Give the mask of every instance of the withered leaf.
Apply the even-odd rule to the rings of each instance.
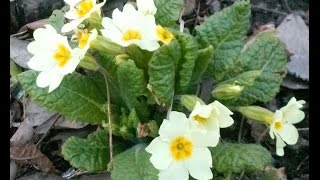
[[[48,157],[42,153],[41,152],[34,144],[27,144],[23,146],[19,146],[13,145],[10,147],[10,158],[16,162],[17,164],[24,165],[26,164],[33,165],[39,168],[42,172],[46,173],[50,172],[54,168],[52,163]]]

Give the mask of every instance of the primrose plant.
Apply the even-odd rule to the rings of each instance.
[[[33,55],[28,64],[30,69],[18,75],[19,80],[28,95],[41,105],[64,116],[69,120],[76,120],[101,127],[86,138],[71,137],[62,145],[62,155],[73,167],[91,172],[111,171],[111,178],[115,180],[162,180],[211,179],[232,174],[263,172],[266,167],[271,165],[272,155],[284,156],[284,146],[296,144],[299,134],[294,124],[303,120],[305,115],[301,109],[305,101],[292,98],[287,105],[274,112],[254,104],[259,102],[265,103],[273,99],[279,91],[282,80],[286,74],[287,56],[284,45],[277,37],[274,29],[268,29],[258,32],[246,41],[246,35],[250,25],[250,2],[246,0],[238,0],[232,5],[208,17],[193,29],[184,28],[180,18],[183,7],[183,0],[139,0],[125,4],[122,9],[114,9],[111,17],[104,17],[101,8],[109,5],[105,1],[99,2],[95,0],[65,0],[66,6],[60,10],[55,10],[44,28],[39,28],[34,31],[34,41],[28,45],[28,51]],[[220,141],[225,128],[234,133],[239,131],[231,128],[237,120],[235,113],[265,125],[269,128],[269,133],[275,144],[274,148],[268,150],[260,144],[232,143],[229,137],[224,137],[224,142]],[[200,98],[199,91],[204,76],[214,79],[210,97]]]

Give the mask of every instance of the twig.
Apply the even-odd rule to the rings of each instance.
[[[296,170],[299,170],[301,166],[309,157],[309,154],[307,157],[302,160],[302,161],[298,166]]]
[[[283,0],[285,4],[287,9],[289,12],[290,13],[292,13],[291,7],[290,9],[288,2],[286,1],[288,0]]]
[[[240,122],[240,127],[238,135],[238,143],[240,143],[242,134],[244,120],[245,118],[246,117],[242,116],[241,123]]]
[[[52,117],[56,117],[54,121],[50,126],[48,130],[41,138],[36,144],[37,147],[40,143],[40,141],[41,143],[43,139],[48,135],[49,131],[51,128],[61,116],[56,113],[52,116],[51,116],[50,120]]]
[[[265,136],[269,130],[269,128],[267,128],[261,135],[257,141],[259,144],[261,141]]]
[[[183,32],[184,28],[184,24],[185,24],[184,20],[182,18],[184,11],[184,7],[180,13],[179,19],[180,27],[180,32]]]
[[[256,5],[252,5],[252,8],[265,10],[266,11],[272,12],[278,14],[285,15],[285,16],[289,14],[275,10],[262,7]]]
[[[100,68],[99,69],[101,73],[102,73],[104,77],[107,90],[107,109],[108,117],[108,121],[109,127],[108,125],[109,137],[109,144],[110,160],[110,164],[109,162],[110,166],[110,170],[112,170],[113,166],[113,149],[112,132],[112,122],[111,117],[110,100],[110,96],[109,85],[106,72],[104,69]]]
[[[200,9],[200,0],[198,0],[197,8],[196,15],[197,15],[196,19],[194,23],[194,26],[193,27],[196,27],[197,23],[198,25],[198,20]],[[192,34],[193,36],[195,32],[195,29],[196,28],[194,28]]]
[[[244,170],[243,170],[240,175],[239,180],[241,180],[245,172]]]
[[[229,173],[228,174],[228,175],[226,179],[227,180],[231,180],[232,172],[231,172]]]
[[[298,131],[309,131],[309,128],[297,128]]]

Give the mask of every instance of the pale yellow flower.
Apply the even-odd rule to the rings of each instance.
[[[141,48],[149,51],[153,51],[160,47],[156,39],[153,35],[156,27],[155,20],[153,16],[145,16],[138,12],[131,4],[127,3],[123,8],[122,13],[119,9],[115,9],[112,14],[112,19],[107,17],[103,17],[102,24],[104,28],[100,30],[103,36],[120,45],[126,47],[132,44],[136,44]]]
[[[296,144],[299,136],[298,132],[296,128],[293,124],[299,123],[303,120],[305,116],[304,112],[300,110],[305,102],[304,100],[296,101],[296,97],[292,97],[288,104],[275,112],[273,119],[273,120],[270,125],[270,129],[269,134],[272,139],[276,138],[276,154],[280,156],[284,156],[284,152],[283,148],[287,145],[286,144],[292,145]]]
[[[68,32],[73,30],[77,28],[77,26],[81,24],[84,20],[90,17],[92,13],[97,12],[100,14],[101,12],[100,8],[105,4],[106,0],[98,4],[97,4],[96,0],[65,0],[65,1],[70,7],[70,9],[65,15],[66,18],[71,20],[70,22],[66,24],[62,27],[61,32]]]
[[[160,169],[159,180],[189,180],[189,174],[196,179],[212,179],[213,175],[210,169],[212,166],[212,159],[210,151],[207,147],[211,140],[203,134],[195,131],[190,131],[189,125],[189,121],[183,113],[173,111],[170,112],[169,119],[165,119],[161,125],[159,131],[160,136],[155,138],[146,149],[146,151],[152,154],[150,160],[156,169]]]
[[[225,128],[231,126],[234,122],[234,121],[230,115],[234,114],[226,107],[218,101],[214,101],[214,102],[208,105],[203,105],[199,102],[197,102],[194,108],[189,117],[191,125],[191,128],[195,130],[199,130],[206,134],[211,140],[210,146],[212,147],[216,146],[219,141],[220,135],[220,128]]]
[[[80,61],[84,55],[80,48],[73,49],[72,50],[68,43],[67,37],[57,34],[56,30],[50,25],[45,25],[45,28],[39,28],[35,30],[33,35],[35,40],[29,44],[27,48],[30,53],[34,55],[28,62],[28,66],[32,69],[37,71],[41,71],[36,80],[37,86],[44,88],[49,86],[49,93],[55,89],[59,86],[62,80],[65,75],[73,72],[76,68]]]

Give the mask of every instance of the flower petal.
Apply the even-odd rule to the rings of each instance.
[[[85,18],[78,18],[80,19],[75,19],[71,21],[68,23],[67,23],[62,27],[61,32],[64,33],[71,31],[77,28],[77,26],[81,24],[84,19]]]
[[[210,105],[201,105],[200,102],[197,101],[195,106],[193,110],[190,115],[190,117],[193,117],[197,115],[201,116],[203,118],[207,118],[211,115],[212,111],[212,106]]]
[[[186,162],[186,166],[190,174],[193,178],[198,179],[205,180],[214,178],[210,168],[212,167],[212,159],[211,154],[208,148],[200,148],[202,149],[197,149],[194,151],[193,152],[192,157],[188,160]]]
[[[189,178],[189,174],[187,169],[185,168],[183,163],[172,163],[167,169],[163,170],[162,169],[158,175],[159,176],[159,180],[188,180]]]
[[[137,3],[138,11],[143,14],[146,15],[152,15],[152,16],[156,14],[157,9],[155,5],[153,0],[137,0],[136,3]]]
[[[37,71],[47,71],[55,66],[56,63],[50,55],[50,54],[45,53],[41,53],[34,56],[27,62],[27,64],[29,67],[30,68]]]
[[[295,126],[290,123],[283,123],[283,126],[280,131],[278,131],[279,136],[288,144],[291,145],[296,144],[297,141],[299,136],[297,129],[296,130]]]
[[[64,76],[58,73],[56,73],[55,68],[52,68],[52,69],[48,71],[44,71],[39,74],[36,80],[36,82],[37,86],[43,88],[49,86],[49,93],[51,92],[59,86]]]
[[[301,122],[305,117],[305,113],[303,111],[296,109],[289,109],[285,111],[283,111],[283,121],[293,123],[291,124],[295,124]]]
[[[279,135],[276,135],[276,154],[279,156],[283,156],[284,154],[284,149],[283,149],[286,145]]]
[[[220,124],[216,116],[215,117],[213,113],[209,118],[205,123],[206,124],[204,124],[207,130],[209,131],[216,132],[220,134]]]
[[[231,126],[234,122],[233,118],[229,116],[233,114],[230,110],[218,101],[214,101],[214,102],[209,105],[212,105],[215,113],[214,114],[218,117],[216,117],[219,122],[219,127],[221,128],[225,128]]]
[[[198,131],[192,131],[190,134],[191,140],[193,143],[195,147],[200,147],[198,148],[205,147],[214,147],[218,144],[220,136],[221,135],[217,132],[211,132],[211,131],[203,133],[204,132]]]
[[[171,111],[169,116],[169,120],[165,119],[163,121],[159,129],[159,134],[162,139],[170,141],[172,139],[178,136],[185,135],[189,129],[189,122],[184,113],[173,111]]]
[[[150,157],[150,161],[154,166],[157,169],[163,170],[164,169],[168,168],[168,167],[173,160],[169,150],[169,144],[163,141],[162,141],[160,137],[157,137],[147,146],[145,150],[153,155]]]
[[[160,46],[158,42],[159,41],[153,40],[143,40],[145,41],[141,41],[137,43],[136,44],[142,49],[150,51],[153,51],[159,48]]]

